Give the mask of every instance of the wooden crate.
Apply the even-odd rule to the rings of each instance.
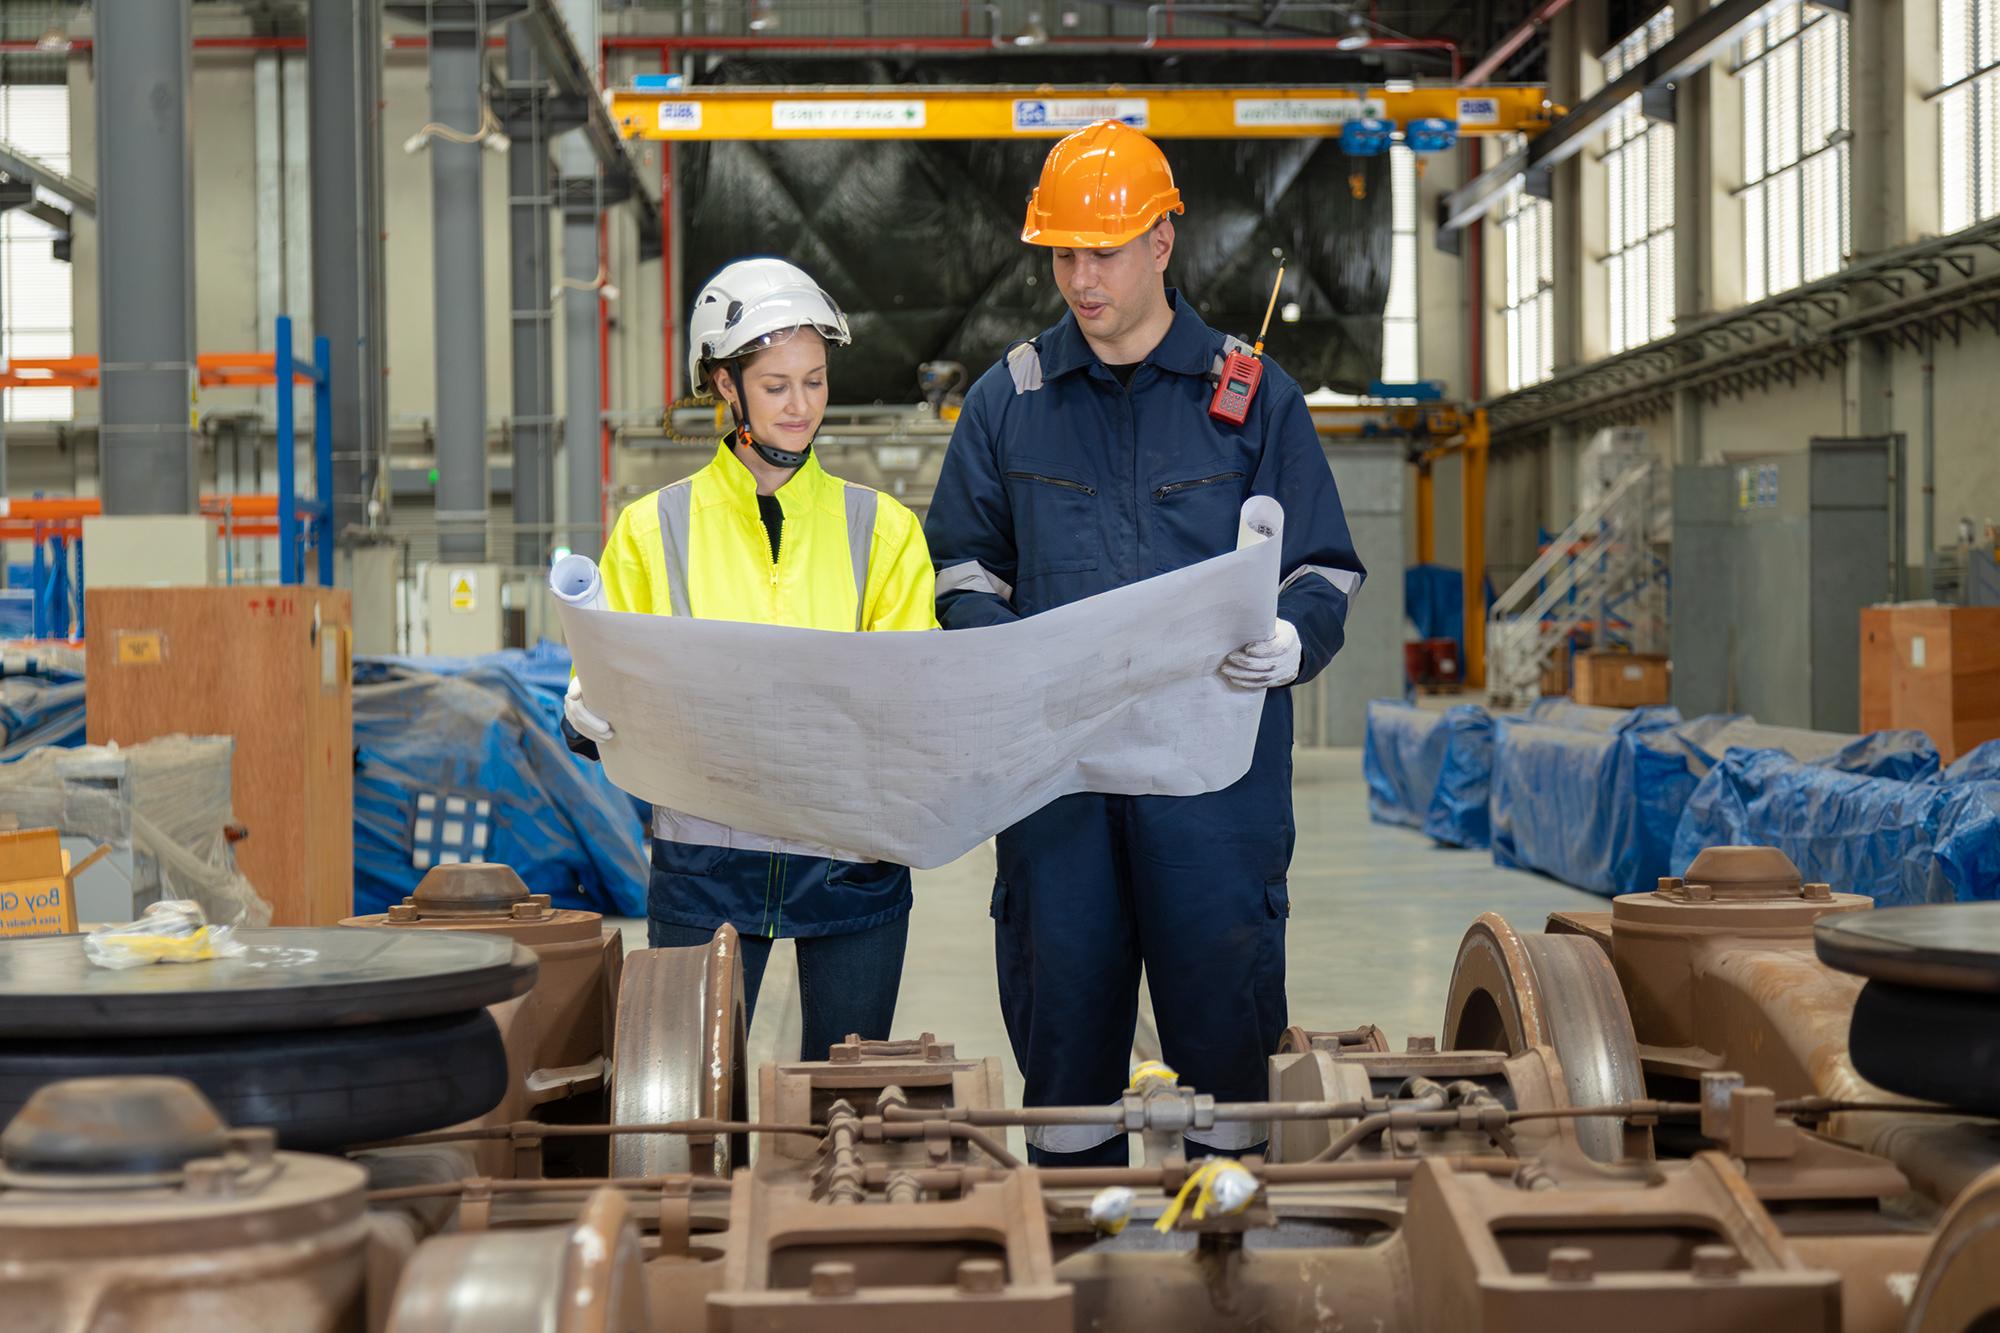
[[[1868,608],[1861,611],[1861,725],[1864,731],[1911,728],[1927,733],[1947,763],[1983,742],[2000,737],[2000,608],[1924,604]]]
[[[274,925],[331,925],[351,914],[353,877],[351,637],[350,593],[312,587],[99,588],[87,591],[86,691],[89,742],[131,744],[167,735],[225,735],[233,737],[232,790],[235,817],[250,835],[234,849],[239,867],[274,910]]]
[[[1624,708],[1663,704],[1669,701],[1669,666],[1666,657],[1613,652],[1595,651],[1579,654],[1574,661],[1573,699],[1580,704]]]

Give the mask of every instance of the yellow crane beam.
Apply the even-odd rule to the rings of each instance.
[[[1156,138],[1301,138],[1338,136],[1346,122],[1372,116],[1404,124],[1423,117],[1455,121],[1460,135],[1536,134],[1564,111],[1550,103],[1542,86],[1458,87],[1203,87],[1069,88],[884,85],[857,87],[697,87],[667,91],[617,90],[611,94],[612,121],[626,137],[670,141],[719,141],[829,139],[991,139],[1056,137],[1098,119],[1122,119]]]

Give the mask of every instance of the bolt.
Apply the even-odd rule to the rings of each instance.
[[[1810,901],[1830,901],[1832,894],[1830,883],[1808,883],[1803,886],[1803,899]]]
[[[1680,877],[1668,876],[1663,876],[1658,878],[1656,890],[1659,894],[1670,896],[1679,896],[1683,890],[1684,882]]]
[[[402,923],[413,922],[421,919],[417,908],[411,900],[404,903],[393,905],[388,909],[385,919],[390,922]]]
[[[266,1166],[273,1160],[276,1147],[276,1132],[269,1128],[245,1128],[231,1131],[230,1138],[232,1147],[243,1155],[251,1166]]]
[[[959,1264],[957,1270],[957,1287],[960,1292],[966,1294],[992,1294],[1002,1290],[1004,1283],[1004,1267],[999,1261],[990,1259],[966,1259]]]
[[[223,1157],[190,1160],[183,1168],[183,1191],[190,1195],[219,1198],[233,1195],[235,1191],[235,1174],[230,1163]]]
[[[816,1297],[841,1297],[854,1295],[857,1289],[856,1269],[851,1263],[829,1261],[812,1264],[809,1277],[809,1293]]]
[[[1695,1247],[1692,1253],[1691,1264],[1692,1275],[1697,1278],[1721,1280],[1733,1279],[1740,1269],[1739,1256],[1734,1247],[1724,1244],[1707,1244]]]
[[[1547,1276],[1550,1280],[1564,1282],[1590,1282],[1594,1277],[1594,1254],[1589,1248],[1562,1246],[1551,1249],[1548,1258]]]
[[[518,902],[511,905],[509,915],[512,920],[538,920],[550,914],[550,909],[545,903],[532,901]]]
[[[1685,884],[1683,889],[1686,899],[1692,902],[1708,902],[1714,900],[1714,891],[1712,886],[1707,884]]]
[[[1407,1038],[1406,1053],[1434,1053],[1437,1048],[1437,1038],[1426,1035],[1412,1035]]]

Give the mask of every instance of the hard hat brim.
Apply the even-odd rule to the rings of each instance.
[[[1155,201],[1155,209],[1144,224],[1114,232],[1038,227],[1033,224],[1036,201],[1031,198],[1028,217],[1019,238],[1027,244],[1051,248],[1114,249],[1146,234],[1164,217],[1170,214],[1185,214],[1185,207],[1175,190],[1165,200]]]

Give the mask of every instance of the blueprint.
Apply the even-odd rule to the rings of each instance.
[[[1237,551],[1011,623],[949,632],[846,633],[603,610],[595,570],[572,555],[550,578],[586,703],[615,733],[599,750],[607,772],[618,787],[675,813],[683,828],[709,821],[764,839],[834,850],[845,859],[891,861],[925,869],[945,864],[1059,796],[1078,791],[1185,796],[1221,789],[1244,775],[1251,762],[1265,694],[1232,687],[1216,671],[1226,653],[1273,633],[1284,519],[1277,501],[1257,496],[1243,506]]]

